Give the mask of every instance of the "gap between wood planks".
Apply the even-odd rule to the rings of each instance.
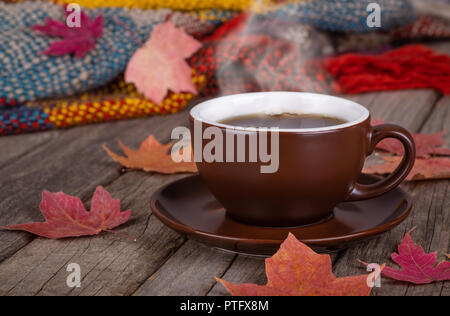
[[[58,241],[38,238],[8,259],[0,265],[0,294],[45,295],[58,294],[71,295],[84,294],[89,295],[100,292],[103,285],[108,284],[104,290],[112,292],[101,294],[124,295],[131,294],[136,285],[129,289],[131,283],[136,284],[145,281],[152,271],[160,266],[185,242],[185,238],[177,234],[166,227],[152,215],[149,209],[149,200],[152,193],[166,183],[184,176],[180,175],[168,178],[161,175],[150,175],[143,173],[136,172],[127,174],[119,178],[107,187],[114,197],[121,198],[123,209],[130,207],[134,210],[132,220],[118,229],[138,238],[138,243],[132,243],[119,237],[105,233],[97,237],[76,238]],[[68,273],[64,270],[68,261],[78,263],[83,267],[83,289],[70,290],[64,283]]]
[[[61,289],[59,285],[64,286],[66,274],[64,270],[64,264],[73,258],[86,255],[87,259],[88,273],[101,273],[113,265],[122,252],[114,250],[114,254],[107,254],[108,247],[104,249],[105,262],[96,259],[99,251],[93,251],[95,256],[90,252],[92,243],[102,239],[113,238],[106,233],[96,238],[84,238],[60,241],[52,241],[38,238],[29,243],[25,243],[19,247],[16,243],[16,248],[11,251],[11,256],[0,264],[0,294],[48,295],[52,289],[54,294],[60,294],[65,291],[70,295],[66,288]],[[150,214],[147,198],[135,196],[139,190],[138,186],[142,187],[149,200],[150,194],[164,184],[180,177],[179,175],[171,176],[151,175],[135,172],[122,175],[114,171],[109,179],[102,179],[98,184],[105,184],[115,198],[122,198],[123,208],[131,204],[130,200],[138,201],[141,205],[132,209],[139,209],[132,216],[148,214],[148,219],[140,222],[145,224],[142,230],[161,231],[162,242],[154,233],[136,249],[127,254],[127,258],[132,258],[135,253],[153,255],[162,261],[184,243],[184,238],[167,228]],[[120,133],[121,129],[116,127],[116,132],[110,132],[111,126],[100,125],[88,127],[96,133],[100,128],[102,133],[106,130],[108,139],[99,141],[96,137],[94,144],[106,160],[110,160],[101,148],[101,143],[109,140],[108,146],[116,142],[118,132],[123,141],[128,144],[133,143],[137,146],[150,133],[156,134],[158,139],[167,139],[172,127],[186,125],[187,121],[186,111],[182,113],[163,117],[147,119],[154,123],[149,130],[145,128],[145,120],[129,121],[120,122],[128,126],[135,124],[140,126],[131,127],[132,130],[125,133]],[[127,242],[123,248],[122,240],[113,239],[116,250],[127,251]],[[82,198],[85,203],[91,198],[92,190],[85,189]],[[118,169],[117,163],[105,163],[105,159],[100,159],[102,164],[106,164],[108,169],[111,170],[111,165],[115,166],[114,170]],[[74,253],[69,255],[65,254],[70,245],[73,246]],[[38,212],[38,201],[29,212]],[[123,289],[123,294],[131,294],[134,289]],[[132,268],[146,267],[140,262]],[[143,282],[152,272],[148,271],[145,277],[141,277]],[[159,267],[158,263],[154,262],[149,268]],[[87,294],[98,293],[102,289],[96,289]],[[51,282],[62,275],[63,278],[55,283]],[[120,192],[128,189],[133,191],[126,194]],[[133,223],[133,218],[125,227],[125,228]],[[75,134],[75,129],[66,132]],[[81,243],[82,247],[76,247],[77,243]],[[28,236],[24,233],[16,233],[20,235]],[[72,190],[77,191],[76,187],[72,186]],[[146,246],[154,243],[154,247]],[[48,260],[52,262],[50,269]],[[152,227],[147,227],[151,221]],[[135,225],[137,230],[141,225]],[[98,244],[97,249],[103,246]],[[99,272],[96,267],[103,270]],[[83,247],[83,242],[88,244]],[[93,263],[92,268],[88,263]],[[142,135],[137,139],[136,135]],[[65,190],[68,194],[74,194]],[[114,257],[117,252],[119,256]],[[7,234],[12,232],[2,232]],[[118,146],[114,144],[113,148]]]
[[[105,124],[84,126],[66,131],[50,141],[32,150],[24,156],[16,159],[8,166],[1,170],[3,179],[7,179],[8,183],[4,182],[0,184],[0,225],[7,225],[37,220],[41,220],[39,213],[40,194],[44,188],[50,191],[63,191],[68,194],[78,196],[84,201],[89,200],[96,186],[110,183],[121,176],[116,165],[104,152],[101,147],[102,143],[108,143],[109,148],[118,149],[117,140],[119,139],[132,146],[137,146],[151,133],[155,134],[160,140],[169,138],[171,125],[187,125],[186,111],[177,114],[137,120],[121,121],[114,124]],[[34,239],[28,234],[0,231],[0,262],[7,258]],[[36,135],[26,135],[32,137]]]
[[[204,249],[200,246],[190,241],[178,249],[176,253],[143,284],[136,290],[135,295],[214,295],[222,295],[227,293],[221,286],[213,283],[212,289],[209,285],[215,276],[221,276],[232,282],[265,284],[264,264],[263,260],[240,256],[236,257],[233,255],[222,257],[222,254],[210,249]],[[401,92],[394,92],[371,94],[367,94],[363,96],[349,97],[358,100],[373,109],[375,115],[381,115],[389,120],[406,123],[404,125],[418,129],[424,119],[432,109],[439,95],[432,91],[403,91]],[[410,110],[413,114],[409,117],[404,115],[404,109]],[[217,262],[215,257],[221,257],[221,261]],[[223,265],[224,259],[228,265]],[[203,264],[204,268],[197,268]],[[339,254],[333,257],[338,258]]]
[[[361,98],[366,100],[370,103],[375,103],[378,110],[373,114],[387,114],[379,116],[392,118],[392,122],[405,122],[404,126],[409,127],[413,130],[419,130],[423,125],[423,123],[433,110],[436,104],[437,94],[430,91],[403,91],[402,92],[369,94],[354,97],[357,99]],[[177,260],[176,254],[181,259],[187,258],[194,261],[196,252],[191,250],[196,249],[207,258],[214,259],[221,256],[214,251],[210,254],[211,249],[205,249],[193,242],[185,242],[185,240],[177,235],[173,235],[169,238],[169,242],[175,242],[170,249],[162,254],[151,253],[152,255],[161,256],[157,262],[153,262],[150,267],[142,267],[148,275],[140,274],[142,282],[135,280],[133,284],[122,287],[118,286],[114,289],[118,292],[110,294],[130,294],[135,293],[147,285],[158,277],[162,280],[166,278],[165,273],[171,273],[170,269],[170,263],[176,264],[181,262]],[[119,271],[112,270],[113,274],[107,274],[121,261],[119,257],[132,257],[135,250],[126,252],[128,247],[121,247],[122,250],[117,254],[111,257],[107,252],[108,247],[102,250],[105,256],[105,263],[96,261],[97,250],[102,248],[99,246],[91,250],[91,239],[81,254],[75,253],[68,257],[70,259],[86,255],[89,257],[88,262],[92,259],[93,266],[89,268],[89,273],[84,279],[89,283],[87,287],[81,294],[107,294],[109,290],[106,288],[109,281],[109,277],[116,277],[123,278],[124,281],[128,280],[130,276],[126,270],[128,266]],[[231,255],[231,261],[226,255],[221,259],[228,258],[223,263],[219,260],[214,261],[214,267],[216,275],[221,275],[230,281],[234,281],[230,276],[235,276],[238,282],[252,282],[254,283],[263,282],[264,276],[263,266],[261,260],[239,256]],[[131,123],[125,123],[119,122],[115,124],[103,124],[106,126],[93,128],[89,127],[85,133],[93,132],[99,130],[106,134],[100,137],[93,137],[97,142],[106,141],[114,142],[111,138],[115,138],[119,135],[123,135],[121,129],[116,124],[120,124],[122,128],[131,126],[131,130],[126,133],[126,137],[121,137],[124,142],[136,145],[146,137],[148,133],[153,132],[149,128],[145,134],[143,126],[133,127]],[[53,293],[61,294],[58,279],[66,275],[62,265],[54,274],[46,275],[36,270],[36,265],[30,268],[31,272],[28,275],[47,278],[47,280],[41,280],[40,287],[36,287],[35,294],[46,295]],[[47,244],[39,239],[30,244],[25,243],[22,247],[18,247],[20,243],[12,244],[17,248],[12,247],[11,254],[15,253],[19,249],[24,258],[34,251],[38,251],[40,247]],[[65,143],[61,139],[69,142],[83,127],[67,131],[54,140],[48,142],[44,147],[50,149],[57,147],[54,143]],[[32,163],[33,158],[39,158],[40,154],[45,153],[40,147],[29,152],[26,156],[21,158],[13,163],[17,166],[22,166],[27,165],[22,162]],[[202,291],[203,295],[208,293],[212,295],[216,293],[221,293],[214,284],[208,280],[204,280],[205,284],[200,284],[194,289]],[[110,183],[111,188],[126,180],[127,176],[114,173],[105,178],[101,179],[100,183]],[[161,235],[171,234],[169,229],[163,226],[157,226],[159,222],[152,216],[148,216],[148,223],[153,219],[152,226],[160,229]],[[392,102],[392,98],[403,101],[404,112],[398,110],[400,109],[393,109]],[[91,189],[84,189],[82,195],[85,202],[90,199],[90,195],[93,191],[94,184]],[[337,261],[335,265],[339,265],[340,261],[345,262],[350,251],[346,251],[341,253],[342,258]],[[417,114],[424,110],[420,108],[422,102],[427,103],[425,107],[428,111],[424,117]],[[37,203],[28,202],[28,206],[33,205],[31,212],[37,212]],[[161,124],[160,119],[152,118],[149,120],[154,124]],[[143,252],[141,248],[138,249],[140,255],[150,254],[149,249]],[[123,241],[118,240],[112,242],[109,246],[116,246]],[[72,241],[62,249],[63,252],[55,256],[64,255],[64,249],[69,248],[70,243],[78,241]],[[169,126],[172,121],[172,118],[161,121]],[[133,270],[142,266],[140,263],[134,262]],[[173,293],[177,293],[181,288],[172,287]],[[188,272],[186,275],[186,282],[193,276]],[[159,138],[166,135],[161,127]],[[22,292],[26,290],[25,285],[19,289],[18,293]],[[134,138],[137,134],[142,135],[138,141]],[[110,191],[114,194],[121,190],[118,186],[115,191]],[[100,146],[101,144],[95,142],[86,145],[93,145]],[[80,191],[80,189],[73,185],[73,191]],[[248,271],[243,271],[238,267],[247,267]],[[95,239],[104,239],[109,238],[106,236],[102,236]],[[45,264],[40,267],[45,271],[47,267]],[[196,287],[191,284],[185,282],[188,287]],[[172,178],[166,177],[168,182],[172,181]],[[151,249],[157,251],[160,247],[155,247]],[[191,270],[194,272],[201,272],[204,270]],[[156,242],[149,237],[149,242]],[[69,294],[80,294],[74,291]],[[401,107],[400,101],[396,104]],[[147,225],[144,231],[150,228]],[[103,160],[101,163],[109,164]],[[405,115],[407,110],[410,115]],[[81,244],[86,240],[80,240]],[[92,252],[96,252],[93,258]],[[0,263],[0,269],[4,265]],[[63,136],[70,133],[70,136]],[[19,260],[14,263],[21,263]],[[80,148],[80,143],[76,146]],[[67,263],[67,259],[62,261]],[[96,273],[96,277],[91,275]],[[92,276],[95,280],[90,280]],[[441,288],[441,293],[445,290]],[[129,177],[133,180],[134,176]],[[211,271],[211,269],[205,269]]]
[[[0,136],[0,141],[3,147],[2,154],[0,158],[0,171],[5,168],[16,159],[22,158],[29,154],[33,152],[38,148],[50,142],[65,131],[60,130],[55,131],[50,131],[42,133],[30,134],[12,135],[4,136]],[[14,147],[14,151],[9,150],[3,150],[10,147]]]
[[[412,196],[414,200],[414,210],[407,220],[397,228],[372,241],[346,251],[339,262],[335,265],[335,269],[339,274],[348,275],[357,273],[358,268],[355,260],[360,259],[365,261],[381,263],[385,262],[392,266],[395,266],[390,259],[391,252],[397,251],[397,247],[408,230],[416,226],[417,227],[412,236],[413,240],[418,244],[422,245],[425,251],[439,251],[438,261],[444,260],[441,251],[448,252],[450,233],[449,229],[450,215],[449,180],[440,181],[426,181],[402,185]],[[402,295],[450,295],[449,291],[443,282],[420,286],[416,286],[383,278],[381,289],[374,289],[373,295],[389,295],[393,296]],[[420,133],[431,133],[440,131],[446,127],[450,126],[450,97],[446,96],[442,98],[434,105],[432,113],[427,118],[426,122],[421,126]],[[450,135],[446,135],[447,144],[450,144]]]
[[[64,241],[65,244],[60,251],[57,242],[38,239],[16,254],[16,260],[10,259],[5,269],[5,263],[0,265],[2,272],[17,272],[16,264],[21,263],[28,264],[26,260],[32,258],[25,277],[20,277],[8,293],[13,294],[23,293],[44,295],[57,294],[108,294],[125,295],[135,293],[145,294],[157,280],[159,284],[172,283],[180,276],[171,269],[175,266],[181,268],[184,278],[184,291],[193,290],[193,294],[223,294],[214,283],[214,275],[221,275],[228,279],[234,274],[239,282],[247,282],[241,274],[245,273],[249,279],[264,283],[263,261],[257,259],[231,256],[227,254],[219,254],[213,250],[204,248],[191,241],[187,242],[164,226],[152,215],[145,222],[153,221],[151,226],[146,225],[141,231],[156,230],[167,237],[162,238],[156,233],[141,243],[155,243],[154,238],[164,239],[164,243],[143,251],[140,247],[135,249],[119,240],[102,250],[102,239],[111,238],[105,235],[91,239],[79,254],[80,244],[86,243],[86,239]],[[117,176],[108,187],[115,197],[126,194],[120,192],[153,185],[155,190],[164,182],[172,181],[173,177],[154,175],[150,176],[138,173]],[[66,274],[63,268],[65,263],[74,258],[82,259],[88,267],[88,273],[83,281],[88,284],[82,291],[68,291],[63,287]],[[384,96],[368,95],[363,98],[378,100],[379,104],[389,104],[389,99],[394,95],[403,100],[406,95],[417,101],[430,104],[435,93],[429,92],[399,93],[388,93]],[[137,254],[152,263],[148,265],[140,260],[130,262],[124,262]],[[427,107],[420,104],[410,105],[406,104],[407,108],[416,109],[412,112],[420,112]],[[180,286],[164,287],[172,292],[167,294],[182,294]],[[50,247],[49,251],[50,255],[46,256],[36,265],[44,247]],[[134,281],[129,285],[113,284],[108,288],[107,284],[116,279],[126,282]],[[143,198],[131,196],[135,202],[123,200],[125,206],[131,203],[140,204]],[[419,126],[418,115],[414,115],[415,119],[408,124]],[[54,270],[46,275],[39,270],[48,270],[52,265]],[[115,248],[114,255],[108,253],[109,246]],[[143,270],[133,276],[130,272],[137,269]],[[200,276],[196,283],[192,282],[195,276]],[[387,107],[381,107],[380,112],[387,111]],[[167,251],[167,243],[174,243]],[[192,262],[199,262],[206,266],[192,264]],[[391,117],[397,117],[398,108]],[[72,253],[66,254],[67,249],[72,249]],[[119,272],[115,265],[122,266]],[[148,207],[140,205],[138,210]],[[135,182],[142,177],[142,182]],[[38,280],[30,283],[29,279]],[[403,115],[403,120],[409,120]],[[135,227],[136,233],[140,229]],[[159,179],[160,183],[154,179]]]

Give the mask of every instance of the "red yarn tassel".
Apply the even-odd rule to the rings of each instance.
[[[248,16],[246,13],[242,13],[216,29],[212,35],[204,39],[204,41],[222,40],[220,39],[222,39],[231,32],[234,31],[238,30],[243,27],[246,23]]]
[[[433,50],[421,45],[410,45],[386,53],[380,56],[369,56],[365,55],[349,54],[327,60],[326,67],[331,74],[336,78],[343,89],[347,93],[358,93],[375,91],[409,89],[432,88],[436,89],[445,94],[450,94],[450,57],[446,55],[438,55]]]

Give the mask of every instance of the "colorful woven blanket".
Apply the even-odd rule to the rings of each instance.
[[[170,19],[178,26],[183,27],[188,31],[198,34],[209,32],[214,28],[211,24],[199,19],[196,14],[186,13],[173,14],[172,10],[151,10],[145,11],[137,9],[132,10],[120,8],[102,8],[85,11],[91,18],[103,14],[103,33],[97,42],[96,48],[82,59],[69,55],[58,57],[44,55],[39,52],[46,50],[54,38],[35,31],[30,30],[30,26],[43,23],[46,17],[62,21],[66,18],[61,6],[35,1],[9,5],[0,2],[0,61],[0,93],[7,103],[20,103],[52,97],[69,96],[105,85],[123,72],[131,56],[149,36],[154,25]],[[215,12],[216,20],[222,21],[223,15]]]
[[[62,6],[50,3],[37,1],[27,1],[14,4],[0,3],[0,135],[50,129],[78,124],[141,116],[164,112],[169,113],[178,110],[178,105],[185,102],[156,105],[142,98],[137,101],[124,93],[121,98],[112,99],[114,106],[109,107],[108,103],[103,104],[80,102],[72,103],[68,101],[49,100],[37,106],[36,101],[50,98],[69,97],[94,89],[102,87],[122,74],[131,56],[148,38],[154,25],[170,20],[177,26],[192,34],[199,36],[212,32],[213,28],[237,14],[231,11],[206,10],[191,12],[175,12],[169,9],[151,10],[116,8],[99,8],[85,11],[92,17],[103,14],[103,34],[97,41],[95,49],[81,59],[71,55],[55,57],[41,54],[55,39],[30,29],[31,25],[42,24],[46,18],[65,20],[65,14]],[[99,98],[88,98],[84,100],[95,101]],[[126,103],[133,101],[132,107]],[[32,107],[26,102],[34,102]]]
[[[381,6],[382,19],[381,28],[373,28],[368,25],[367,21],[369,4],[375,3],[373,0],[317,0],[298,3],[291,3],[284,5],[280,5],[274,10],[266,11],[269,17],[298,22],[312,25],[320,29],[336,32],[373,32],[381,30],[388,31],[396,27],[402,26],[411,22],[415,19],[415,13],[414,8],[409,0],[379,0],[375,2]]]
[[[144,9],[152,9],[169,8],[175,10],[191,10],[214,9],[232,10],[239,11],[246,10],[258,4],[262,4],[265,6],[273,5],[282,2],[292,2],[313,1],[311,0],[234,0],[196,0],[192,1],[188,0],[141,0],[137,1],[129,0],[77,0],[76,2],[82,6],[87,8],[106,7],[104,6],[117,7],[139,8]],[[73,2],[72,0],[56,0],[57,3],[65,4]]]
[[[140,1],[124,0],[77,0],[80,5],[91,8],[104,6],[137,7],[147,9],[170,8],[176,10],[220,9],[241,11],[247,10],[285,20],[289,20],[312,25],[320,29],[335,31],[346,31],[369,32],[374,30],[367,25],[368,5],[375,2],[372,0],[197,0],[193,1],[185,0],[144,0]],[[387,30],[403,25],[414,20],[414,10],[410,0],[376,0],[381,7],[383,18],[381,29]],[[58,3],[69,3],[73,0],[59,0]]]
[[[332,50],[331,41],[324,35],[307,26],[259,17],[249,20],[248,16],[243,14],[222,27],[212,36],[205,40],[203,48],[190,61],[197,73],[206,75],[207,81],[202,93],[207,96],[219,94],[224,95],[249,92],[281,90],[290,91],[306,91],[322,93],[332,93],[332,80],[329,74],[322,68],[320,56],[326,51]]]
[[[440,18],[429,16],[419,15],[415,21],[408,25],[393,29],[389,32],[381,32],[365,34],[335,34],[334,39],[337,54],[338,53],[369,51],[376,51],[380,49],[386,49],[404,42],[440,39],[446,39],[450,38],[450,22]]]
[[[162,104],[156,104],[144,98],[133,86],[124,82],[122,74],[131,56],[148,38],[154,26],[168,20],[204,42],[204,47],[189,61],[193,69],[193,82],[204,96],[256,91],[284,90],[335,93],[347,86],[338,84],[323,66],[325,59],[336,52],[352,48],[352,38],[357,38],[356,50],[367,49],[360,38],[382,39],[378,44],[391,44],[399,38],[410,39],[425,35],[431,37],[448,35],[447,24],[435,20],[417,19],[408,0],[377,1],[383,6],[383,29],[391,31],[366,34],[356,34],[367,31],[366,22],[368,1],[280,0],[263,0],[267,5],[262,7],[249,0],[223,1],[208,0],[186,1],[161,1],[157,0],[137,1],[116,0],[110,1],[92,0],[85,3],[90,9],[84,11],[92,18],[102,14],[104,19],[104,29],[93,50],[81,59],[71,55],[51,56],[39,54],[56,39],[31,30],[30,26],[43,23],[46,18],[64,21],[64,12],[61,6],[50,2],[36,1],[13,4],[0,3],[0,135],[68,127],[83,124],[178,112],[195,96],[189,93],[169,94]],[[337,37],[326,30],[353,32]],[[228,9],[243,10],[250,6],[253,14],[244,14]],[[159,9],[163,3],[173,9]]]

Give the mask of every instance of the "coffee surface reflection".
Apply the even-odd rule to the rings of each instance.
[[[232,126],[248,128],[248,127],[265,128],[277,127],[281,129],[301,129],[320,128],[346,124],[347,121],[334,117],[320,115],[306,114],[302,115],[292,114],[270,115],[262,114],[253,114],[251,115],[234,117],[221,121],[220,123]]]

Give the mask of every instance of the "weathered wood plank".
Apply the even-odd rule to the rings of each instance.
[[[412,91],[385,92],[356,95],[342,97],[350,99],[363,105],[370,109],[373,118],[380,117],[391,123],[397,123],[413,131],[421,126],[432,110],[434,104],[438,98],[438,93],[430,90],[416,90]],[[265,284],[264,275],[264,261],[252,258],[248,258],[242,259],[239,257],[226,272],[223,278],[230,282],[243,283]],[[227,293],[220,284],[216,284],[209,295],[224,295]],[[362,271],[350,271],[353,273],[346,273],[349,271],[337,269],[337,275],[342,276],[364,272],[364,268]],[[355,260],[351,265],[359,265]],[[367,243],[360,247],[364,250]],[[338,258],[333,254],[332,259]],[[368,248],[368,251],[374,247]]]
[[[378,117],[382,118],[388,123],[396,123],[405,127],[411,131],[418,131],[422,126],[427,118],[433,110],[435,104],[439,97],[439,93],[431,90],[405,90],[407,91],[384,92],[377,92],[358,95],[346,96],[341,97],[353,100],[367,107],[371,112],[373,118]],[[224,275],[224,278],[229,281],[239,283],[250,283],[265,284],[264,271],[264,261],[259,259],[238,257]],[[225,295],[226,291],[220,285],[216,285],[209,294],[212,295]],[[441,51],[447,47],[439,47]],[[347,275],[344,270],[342,276]]]
[[[59,191],[78,196],[83,200],[89,199],[96,186],[100,184],[104,185],[110,183],[120,175],[119,168],[105,153],[101,147],[102,143],[107,143],[110,148],[118,149],[117,142],[119,138],[128,145],[137,147],[151,132],[161,140],[168,139],[173,127],[187,124],[187,110],[177,114],[136,120],[123,121],[112,124],[103,124],[80,127],[67,131],[54,140],[39,147],[29,154],[11,163],[2,170],[2,178],[7,180],[0,183],[0,226],[33,221],[41,219],[38,209],[42,190]],[[29,234],[0,231],[0,262],[28,243],[32,238]]]
[[[389,259],[406,232],[412,228],[417,227],[412,236],[416,243],[421,244],[426,251],[438,251],[441,255],[440,260],[444,259],[441,252],[448,252],[450,235],[450,200],[449,181],[427,181],[402,185],[412,195],[414,202],[414,210],[411,216],[397,228],[372,241],[365,243],[358,247],[348,250],[338,262],[335,268],[338,274],[349,275],[363,272],[361,265],[355,260],[360,259],[365,261],[379,263],[386,262],[395,267]],[[382,287],[374,290],[374,295],[441,295],[447,290],[442,282],[423,286],[408,285],[404,283],[390,280],[383,278]],[[428,133],[439,131],[450,126],[450,119],[449,98],[445,97],[437,104],[421,130],[421,132]],[[450,139],[447,134],[447,140],[450,145]],[[408,116],[413,114],[408,112]]]
[[[162,265],[179,246],[183,244],[185,239],[162,224],[156,217],[152,216],[149,206],[150,197],[159,187],[185,175],[168,176],[152,175],[141,172],[132,172],[121,177],[105,188],[112,193],[114,198],[120,198],[123,210],[131,208],[133,213],[130,222],[116,230],[138,238],[136,243],[124,238],[112,234],[104,233],[97,237],[78,238],[62,240],[49,240],[41,238],[36,239],[0,264],[0,295],[130,295],[152,274]],[[80,265],[82,274],[81,288],[70,289],[66,284],[68,274],[66,270],[68,263],[76,263]]]
[[[217,276],[224,279],[227,281],[238,284],[241,283],[251,283],[258,284],[262,285],[267,283],[267,280],[265,272],[265,262],[264,258],[242,256],[238,256],[231,266],[223,275]],[[219,283],[216,283],[212,289],[206,294],[209,296],[225,296],[229,295],[228,291]]]
[[[33,150],[54,139],[64,131],[50,131],[44,133],[26,134],[7,136],[0,137],[0,170],[5,167],[10,163],[33,151]]]
[[[421,243],[426,251],[430,252],[434,251],[438,251],[438,261],[445,260],[444,253],[450,253],[450,181],[434,181],[421,183],[417,184],[417,188],[413,188],[424,194],[432,194],[433,200],[429,207],[426,225],[426,233],[419,239],[414,232],[414,239]],[[431,133],[450,129],[450,97],[445,95],[436,106],[432,114],[422,129],[421,133]],[[442,282],[424,286],[409,286],[406,294],[411,296],[424,295],[450,295],[448,284]],[[448,147],[450,147],[450,133],[446,133],[445,137]],[[422,218],[422,224],[426,220]]]
[[[140,173],[128,174],[117,179],[117,169],[115,165],[105,160],[94,162],[94,158],[99,156],[98,148],[103,141],[112,147],[113,139],[118,137],[128,144],[136,145],[151,132],[156,133],[160,139],[168,138],[168,129],[177,125],[170,120],[155,121],[162,118],[151,118],[151,123],[164,128],[154,130],[150,128],[137,127],[121,122],[107,126],[114,130],[97,131],[99,125],[81,133],[89,137],[83,144],[75,140],[75,148],[69,152],[77,158],[92,152],[95,157],[74,168],[84,180],[75,180],[74,184],[59,183],[54,190],[63,190],[67,193],[81,195],[87,201],[96,184],[114,181],[108,188],[114,196],[124,200],[124,207],[130,207],[135,211],[132,222],[119,230],[140,238],[137,244],[131,244],[114,236],[104,235],[93,238],[84,238],[67,241],[53,241],[36,239],[0,265],[0,294],[12,294],[46,295],[55,294],[88,295],[101,294],[128,295],[135,292],[142,282],[147,281],[137,294],[160,293],[154,290],[152,286],[158,287],[159,282],[171,285],[166,290],[168,295],[190,293],[199,295],[208,293],[215,275],[222,276],[231,282],[248,282],[264,284],[264,260],[239,256],[229,268],[231,255],[216,252],[210,249],[203,250],[193,242],[189,241],[176,251],[184,239],[163,226],[155,217],[147,215],[144,200],[140,196],[149,194],[156,188],[166,182],[172,181],[174,177],[160,176],[150,176]],[[437,97],[437,93],[430,91],[412,91],[405,95],[401,92],[362,95],[351,97],[368,106],[376,116],[384,117],[386,121],[399,123],[413,130],[421,126],[433,107],[432,104]],[[81,289],[69,290],[65,284],[66,273],[65,268],[69,262],[79,263],[85,271]],[[13,164],[15,172],[33,161],[29,156],[36,158],[47,151],[37,148],[38,156],[33,152]],[[53,158],[49,163],[57,163],[56,170],[62,173],[53,176],[67,178],[75,174],[64,170],[69,164],[59,164]],[[26,218],[31,218],[37,211],[38,197],[34,203],[29,202]],[[397,99],[390,94],[398,94],[409,107],[405,108],[392,104],[392,98]],[[53,182],[35,168],[31,177],[44,177],[43,183],[51,186]],[[201,262],[211,259],[214,264],[206,263],[204,267],[196,267],[197,256],[202,257]],[[209,293],[210,295],[225,294],[218,284]],[[68,143],[76,137],[76,133],[68,137],[64,137],[64,141],[56,140],[59,145]],[[58,152],[58,146],[50,145],[46,146],[49,150],[56,149],[57,156],[70,156]],[[26,167],[18,181],[23,184],[28,174]],[[125,124],[121,128],[131,129],[122,134],[120,129],[111,128],[117,124]],[[101,181],[90,184],[88,188],[79,188],[91,180],[96,181],[100,174]],[[31,186],[41,185],[33,191],[40,193],[44,185],[36,181]],[[187,282],[172,282],[180,274],[176,272],[181,272],[181,278]],[[0,203],[0,217],[6,205]],[[163,264],[174,250],[176,254]],[[407,118],[404,114],[407,109],[411,111]],[[385,104],[390,104],[398,110],[393,110]],[[0,224],[11,224],[5,222],[2,216]],[[176,270],[179,265],[187,270]],[[15,198],[28,198],[27,194]],[[88,172],[93,172],[95,176],[89,177]],[[415,102],[410,102],[408,98],[414,98]],[[443,194],[438,190],[437,198]],[[148,220],[148,227],[142,227]],[[14,212],[18,212],[18,202]],[[442,292],[449,290],[442,287]],[[0,232],[0,249],[2,235]],[[185,116],[179,122],[185,121]],[[9,276],[3,280],[4,275]],[[193,289],[188,292],[188,287]]]
[[[444,136],[447,143],[447,147],[450,147],[450,130],[449,132],[450,124],[450,96],[443,96],[436,105],[432,113],[426,123],[421,130],[421,133],[425,133],[428,134],[433,133],[439,131],[445,130],[448,132]]]
[[[426,45],[434,50],[438,53],[445,54],[450,54],[450,42],[448,41],[437,41],[435,42],[431,42],[426,44]]]
[[[433,110],[435,104],[439,98],[439,93],[432,90],[403,90],[405,91],[385,92],[380,92],[357,95],[342,96],[345,98],[350,99],[365,106],[370,110],[372,118],[382,118],[388,123],[394,123],[399,124],[411,131],[418,131],[421,127],[428,116]]]
[[[238,284],[245,283],[250,283],[262,285],[266,284],[267,280],[265,270],[265,259],[261,257],[252,257],[239,255],[226,272],[220,277],[229,282]],[[221,284],[216,282],[213,288],[206,294],[209,296],[225,296],[229,294],[225,288]],[[334,253],[330,255],[332,262],[336,261],[339,255],[338,253]]]
[[[205,295],[216,282],[215,277],[221,275],[228,267],[236,255],[219,251],[209,248],[194,241],[190,240],[180,248],[164,265],[164,266],[153,275],[141,286],[135,294],[137,296],[178,296],[176,295],[198,296]]]

